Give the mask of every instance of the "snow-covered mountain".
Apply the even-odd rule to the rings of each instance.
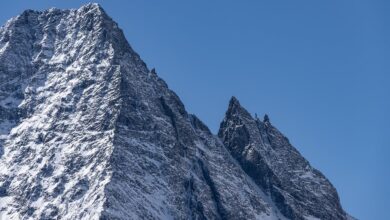
[[[118,26],[98,4],[88,4],[76,10],[50,9],[42,12],[29,10],[10,20],[0,29],[0,219],[270,219],[348,219],[347,214],[342,210],[336,190],[322,174],[316,170],[291,146],[286,138],[272,126],[267,118],[264,122],[252,118],[236,99],[232,99],[218,136],[212,134],[207,127],[195,116],[188,113],[178,97],[153,70],[149,70],[138,54],[133,51]]]

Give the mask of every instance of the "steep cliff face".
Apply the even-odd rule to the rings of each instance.
[[[290,144],[288,139],[271,124],[268,116],[266,114],[263,121],[253,117],[242,107],[237,99],[233,97],[230,102],[228,110],[219,130],[219,136],[232,155],[239,163],[245,172],[253,179],[255,183],[269,195],[284,215],[290,219],[305,219],[309,218],[328,219],[347,219],[345,212],[342,210],[336,190],[321,172],[311,167],[308,161],[304,159],[296,149]]]
[[[270,219],[298,218],[297,209],[305,214],[325,219],[344,219],[344,214],[339,205],[336,192],[322,175],[313,169],[295,150],[291,150],[275,129],[266,123],[257,122],[245,132],[235,128],[228,116],[224,121],[220,134],[224,142],[216,136],[195,116],[188,113],[180,100],[157,75],[155,70],[150,70],[132,49],[116,23],[96,4],[88,4],[76,10],[66,10],[52,9],[41,12],[29,10],[7,22],[0,30],[0,218],[13,219]],[[283,148],[277,155],[272,152],[257,155],[262,168],[251,168],[241,157],[242,151],[233,149],[264,139],[270,137],[268,145]],[[288,157],[292,160],[298,159],[302,164],[289,170],[289,166],[265,166],[262,160],[273,160],[273,156],[281,162]],[[308,182],[300,188],[290,187],[291,177],[304,179]],[[315,205],[324,200],[326,210],[315,212]],[[293,190],[301,190],[309,195],[293,194]],[[303,165],[307,165],[303,173],[295,174]],[[260,124],[264,124],[264,133],[258,132]],[[326,202],[335,198],[333,206]],[[340,213],[332,213],[337,207]],[[246,118],[252,123],[249,113]],[[322,181],[321,187],[316,181]],[[262,145],[255,146],[260,149]]]

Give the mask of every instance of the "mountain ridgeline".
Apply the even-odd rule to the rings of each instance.
[[[178,97],[154,71],[149,69],[127,42],[122,31],[98,4],[91,3],[76,9],[69,10],[51,9],[44,11],[28,10],[10,20],[0,28],[0,219],[218,219],[311,220],[315,219],[332,220],[346,220],[351,218],[342,210],[336,190],[323,174],[311,166],[289,142],[271,123],[267,115],[263,121],[252,117],[233,96],[217,136],[212,134],[199,118],[188,113]]]

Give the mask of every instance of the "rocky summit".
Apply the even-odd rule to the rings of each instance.
[[[262,121],[251,116],[239,103],[238,99],[232,98],[218,135],[214,135],[200,119],[188,113],[179,98],[154,71],[149,69],[127,42],[122,31],[98,4],[88,4],[76,10],[51,9],[44,11],[27,10],[0,27],[0,219],[209,219],[314,220],[345,220],[351,218],[342,210],[336,190],[321,172],[313,168],[271,123],[268,116]]]

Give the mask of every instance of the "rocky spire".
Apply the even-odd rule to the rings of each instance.
[[[226,113],[226,116],[233,115],[237,114],[244,115],[247,117],[250,117],[250,113],[245,109],[242,107],[238,99],[234,96],[232,96],[229,102],[229,104],[228,109]]]
[[[266,113],[264,116],[263,122],[266,123],[270,123],[270,120],[268,115]]]
[[[229,105],[228,110],[235,111],[236,109],[240,109],[241,107],[239,100],[234,96],[232,96],[229,102]]]

